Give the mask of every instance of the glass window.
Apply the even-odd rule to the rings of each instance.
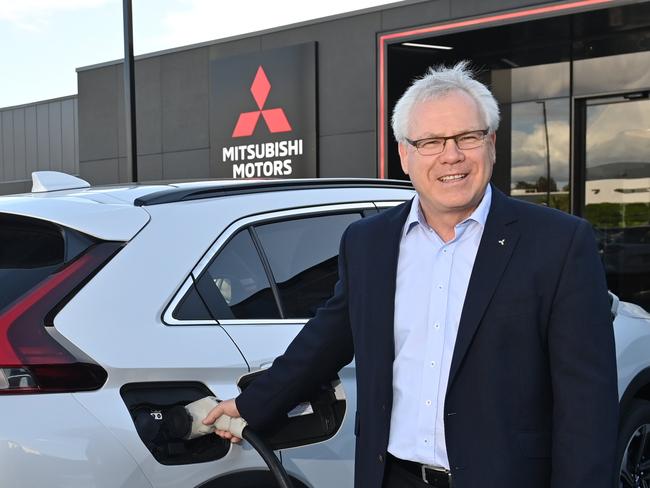
[[[239,232],[225,245],[200,278],[200,287],[202,295],[206,300],[210,300],[210,307],[219,319],[279,319],[280,315],[266,274],[261,261],[247,228]]]
[[[307,318],[313,316],[317,308],[331,296],[338,277],[338,255],[340,239],[348,225],[362,217],[360,213],[312,217],[263,225],[255,228],[268,260],[277,285],[286,318]]]
[[[0,311],[4,308],[57,270],[65,261],[65,244],[64,232],[58,227],[48,222],[14,215],[0,214]]]
[[[595,226],[610,289],[623,300],[633,302],[650,311],[650,160],[650,99],[614,99],[590,100],[586,107],[586,132],[585,136],[586,156],[585,206],[584,215]]]
[[[512,104],[511,161],[511,196],[542,204],[568,212],[570,207],[569,155],[570,151],[569,102],[566,98]]]
[[[206,308],[194,285],[193,284],[181,300],[176,309],[173,313],[173,317],[180,320],[213,320],[209,312]]]

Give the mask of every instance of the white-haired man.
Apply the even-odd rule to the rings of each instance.
[[[339,280],[334,295],[305,327],[271,369],[237,398],[215,408],[206,421],[212,421],[223,412],[244,417],[253,427],[260,427],[292,407],[313,382],[329,378],[355,356],[357,372],[357,395],[355,488],[439,487],[468,488],[612,488],[614,481],[614,463],[618,412],[615,355],[605,280],[590,226],[585,221],[558,211],[511,200],[489,184],[495,159],[495,134],[499,121],[498,103],[486,87],[474,79],[465,62],[450,68],[433,69],[412,84],[396,105],[392,121],[403,170],[408,174],[418,194],[413,201],[351,225],[342,238],[339,262]]]

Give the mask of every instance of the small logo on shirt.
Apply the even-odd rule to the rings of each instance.
[[[502,246],[504,246],[506,241],[505,239],[500,239],[502,240],[498,240],[499,244]]]

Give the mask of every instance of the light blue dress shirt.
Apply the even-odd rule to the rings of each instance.
[[[464,301],[476,255],[490,207],[492,192],[489,184],[483,198],[478,206],[470,216],[455,226],[455,237],[446,244],[427,223],[416,195],[405,225],[400,244],[396,284],[394,327],[395,357],[393,365],[393,402],[388,451],[396,457],[434,466],[449,468],[444,429],[444,403],[453,352]]]

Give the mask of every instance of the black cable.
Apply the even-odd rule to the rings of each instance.
[[[261,438],[247,427],[242,430],[243,439],[250,443],[251,445],[261,456],[276,480],[279,488],[293,488],[293,484],[291,482],[289,477],[284,468],[278,459],[270,449],[266,445]]]

